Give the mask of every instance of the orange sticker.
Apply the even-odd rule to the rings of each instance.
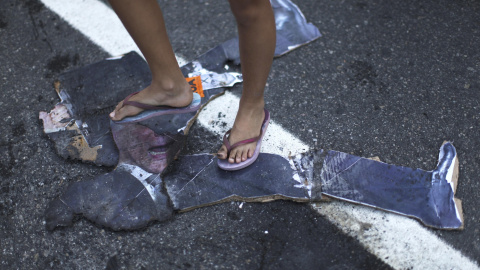
[[[203,88],[201,78],[201,76],[195,76],[197,77],[186,78],[186,79],[190,86],[193,92],[197,93],[198,94],[203,98],[204,96]]]

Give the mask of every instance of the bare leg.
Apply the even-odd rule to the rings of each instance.
[[[229,139],[229,143],[233,144],[239,141],[255,137],[259,135],[261,126],[264,119],[264,90],[273,59],[276,41],[276,32],[275,21],[273,11],[269,0],[230,0],[230,5],[237,22],[239,37],[240,52],[242,73],[244,79],[242,96],[240,101],[239,108]],[[231,163],[244,161],[252,156],[256,147],[256,143],[251,143],[232,150],[227,160]],[[227,149],[223,144],[218,153],[219,159],[227,159]]]
[[[147,60],[150,69],[152,74],[152,81],[150,85],[139,93],[131,98],[132,101],[136,101],[152,105],[166,105],[176,107],[181,107],[189,105],[191,103],[193,96],[189,86],[180,70],[170,43],[167,34],[162,13],[160,8],[156,0],[109,0],[111,5],[138,46]],[[124,106],[121,101],[110,115],[113,120],[121,120],[122,118],[140,113],[143,110],[132,106]]]

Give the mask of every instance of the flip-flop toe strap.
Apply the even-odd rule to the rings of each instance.
[[[260,136],[252,138],[244,140],[243,140],[232,145],[231,148],[232,149],[233,149],[239,146],[251,143],[256,142],[259,140]]]
[[[230,144],[227,137],[231,132],[231,129],[224,134],[223,141],[227,149],[227,155],[231,154],[230,153],[230,151],[239,146],[251,143],[256,142],[261,138],[261,135],[256,137],[240,141],[232,145],[230,145]]]
[[[231,133],[231,129],[229,130],[224,134],[223,138],[223,142],[227,149],[227,156],[228,156],[231,150],[232,149],[228,140],[227,135]]]

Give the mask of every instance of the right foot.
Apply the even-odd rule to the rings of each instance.
[[[257,106],[252,107],[246,106],[240,106],[231,132],[228,138],[230,145],[232,145],[240,141],[256,137],[261,135],[261,129],[265,116],[263,101]],[[255,149],[258,142],[253,142],[236,147],[228,153],[227,147],[223,144],[217,154],[218,159],[227,159],[230,164],[243,162],[252,157],[254,154]]]
[[[134,101],[150,105],[157,106],[186,107],[191,103],[193,98],[193,93],[186,80],[185,83],[178,87],[166,89],[155,85],[153,83],[135,95],[130,98],[130,101]],[[109,114],[110,118],[115,121],[119,121],[126,117],[134,116],[142,112],[144,109],[129,105],[123,105],[123,101],[116,106],[114,111]]]

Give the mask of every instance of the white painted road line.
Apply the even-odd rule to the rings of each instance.
[[[117,16],[107,5],[100,1],[96,0],[74,0],[70,1],[60,0],[42,0],[45,6],[56,13],[72,26],[86,36],[94,43],[113,56],[121,55],[131,51],[135,51],[143,56],[133,40],[130,36]],[[182,65],[186,63],[184,59],[177,57],[179,64]]]
[[[329,203],[321,203],[314,206],[318,211],[336,225],[345,233],[359,240],[366,249],[391,266],[396,269],[480,269],[477,265],[461,254],[461,253],[449,246],[436,236],[420,225],[420,223],[410,218],[377,210],[368,207],[337,201]]]
[[[423,227],[415,220],[394,214],[341,202],[317,204],[317,210],[346,233],[358,239],[365,248],[386,263],[397,269],[480,269],[476,264]],[[97,0],[75,0],[71,1],[57,0],[41,0],[45,5],[107,52],[114,56],[134,50],[139,51],[112,10]],[[273,123],[269,125],[269,132],[262,146],[264,152],[276,153],[284,156],[305,151],[308,147],[301,141],[281,127]],[[200,115],[198,120],[201,125],[220,136],[225,131],[219,127],[211,125],[211,121],[218,120],[218,114],[226,114],[225,121],[232,123],[238,104],[238,98],[228,92],[215,100],[204,109]],[[281,134],[276,136],[272,134]]]

